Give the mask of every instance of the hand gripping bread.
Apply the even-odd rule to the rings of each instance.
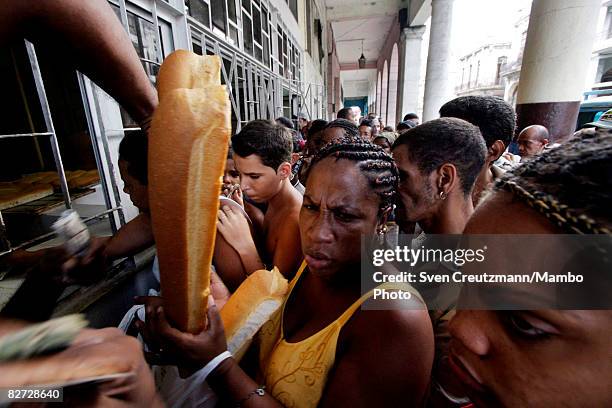
[[[272,271],[259,270],[249,275],[232,295],[223,307],[220,312],[224,327],[229,350],[238,361],[247,349],[253,337],[259,330],[281,306],[283,302],[288,289],[288,282],[275,267]]]
[[[149,136],[149,194],[152,222],[159,260],[162,292],[168,317],[181,330],[196,333],[204,329],[210,278],[210,270],[215,239],[219,195],[231,131],[229,99],[225,87],[219,84],[220,58],[216,56],[199,56],[186,50],[179,50],[170,55],[163,63],[158,76],[159,105],[153,116]]]

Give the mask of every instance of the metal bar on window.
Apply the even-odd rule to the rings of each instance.
[[[102,158],[96,134],[92,116],[91,115],[91,107],[87,97],[84,77],[81,72],[77,71],[77,77],[78,81],[85,114],[89,133],[100,178],[105,203],[107,209],[113,208],[108,184],[105,176]],[[118,229],[114,217],[109,217],[111,228],[113,235],[117,232]]]
[[[160,62],[147,59],[143,58],[139,58],[140,60],[141,61],[150,64],[160,67],[161,67],[161,63]]]
[[[254,102],[253,76],[253,68],[251,63],[246,64],[247,74],[247,80],[248,96],[245,94],[247,98],[249,112],[248,113],[248,120],[252,120],[256,118],[255,117],[254,104],[251,102]]]
[[[152,12],[153,22],[155,26],[155,34],[157,42],[157,54],[158,62],[164,61],[163,60],[162,43],[160,33],[160,27],[157,12],[157,0],[153,0],[152,8]]]
[[[66,208],[71,208],[71,201],[61,155],[53,123],[40,68],[34,46],[31,42],[25,40],[26,48],[33,75],[36,90],[40,104],[47,132],[50,133],[49,137],[56,167],[60,181],[60,185]]]
[[[238,73],[239,71],[237,58],[236,54],[233,54],[232,62],[233,76],[235,86],[234,90],[235,108],[235,114],[237,121],[237,128],[234,130],[237,132],[241,130],[242,115],[240,107],[239,81]]]
[[[187,19],[191,30],[200,34],[202,39],[202,44],[208,41],[211,46],[211,50],[221,55],[231,56],[233,62],[236,58],[236,66],[224,73],[227,82],[232,82],[233,87],[232,98],[236,98],[234,109],[237,122],[237,131],[242,124],[256,118],[257,114],[263,117],[268,115],[267,108],[270,103],[269,115],[274,117],[284,115],[283,109],[294,110],[293,102],[288,100],[285,108],[284,101],[283,89],[302,100],[305,100],[304,95],[308,83],[301,81],[303,67],[301,61],[302,51],[294,42],[294,38],[287,33],[287,39],[290,43],[289,47],[297,52],[298,61],[294,64],[296,68],[291,78],[286,78],[282,70],[278,73],[274,72],[275,67],[280,66],[280,62],[275,59],[273,50],[276,46],[278,37],[273,35],[271,55],[275,62],[271,68],[267,67],[250,55],[240,49],[235,45],[216,38],[216,34],[196,20],[188,16]],[[267,74],[273,83],[268,86],[273,90],[268,92],[268,87],[261,83]],[[277,33],[277,26],[271,21],[271,33]],[[319,90],[319,84],[311,84],[313,88]],[[261,101],[261,97],[268,97],[269,101]],[[279,29],[283,22],[277,22]],[[311,107],[305,109],[312,111]],[[236,71],[232,76],[232,70]]]
[[[54,133],[48,132],[42,132],[38,133],[30,133],[10,134],[0,135],[0,139],[14,138],[25,137],[31,137],[46,136],[50,136]]]
[[[108,170],[115,202],[119,206],[121,202],[120,193],[117,186],[117,182],[115,177],[115,173],[106,132],[99,100],[97,95],[94,95],[94,104],[98,121],[98,125],[100,132],[100,138],[102,141],[105,157],[107,162]],[[119,212],[118,215],[121,225],[125,225],[125,220],[123,212]],[[97,87],[98,86],[91,82],[92,90],[96,91]]]
[[[203,33],[202,32],[201,38],[201,42],[202,54],[204,55],[208,54],[206,52],[207,43],[206,45],[206,35]]]
[[[0,212],[0,253],[4,253],[11,252],[11,246],[6,230],[6,226],[3,219],[1,210]]]
[[[129,36],[129,27],[127,15],[127,10],[125,0],[119,0],[119,5],[121,20],[122,26],[123,24],[124,28],[128,34]]]

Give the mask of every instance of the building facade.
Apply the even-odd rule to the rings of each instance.
[[[460,82],[455,89],[457,96],[477,95],[484,96],[495,96],[504,97],[504,86],[501,75],[502,69],[506,66],[511,45],[510,43],[495,43],[484,45],[472,52],[461,57],[459,61],[459,78]]]
[[[199,54],[216,54],[222,58],[221,81],[227,86],[232,108],[232,132],[237,132],[247,122],[254,119],[274,119],[280,116],[297,119],[299,113],[314,118],[326,118],[327,102],[326,84],[328,61],[325,7],[321,0],[108,0],[111,6],[127,32],[149,78],[154,85],[163,59],[177,49],[187,49]],[[36,239],[48,232],[49,222],[66,208],[74,208],[82,217],[92,220],[103,219],[112,232],[137,215],[138,211],[123,190],[118,167],[118,145],[126,133],[138,130],[137,125],[113,98],[80,73],[65,69],[48,50],[23,42],[2,50],[0,67],[9,84],[5,92],[8,100],[21,101],[10,105],[0,130],[0,181],[12,182],[25,174],[55,171],[64,182],[68,171],[98,171],[99,183],[79,192],[68,188],[65,182],[45,203],[4,209],[0,213],[1,253]]]
[[[515,107],[518,90],[518,84],[520,76],[520,72],[527,34],[529,22],[530,10],[530,6],[518,10],[518,16],[514,25],[513,34],[506,64],[502,66],[501,75],[504,91],[502,97],[511,105]]]
[[[599,15],[597,23],[597,33],[589,73],[587,87],[593,90],[601,90],[612,89],[612,1],[602,1],[602,8]]]

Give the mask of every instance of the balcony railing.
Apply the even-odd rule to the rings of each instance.
[[[462,85],[456,87],[455,90],[457,92],[468,91],[480,89],[499,88],[503,88],[503,84],[501,79],[498,81],[492,81],[484,83],[471,83],[469,84],[465,83]]]

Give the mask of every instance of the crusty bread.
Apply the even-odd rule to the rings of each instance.
[[[88,171],[82,171],[82,173],[76,174],[68,179],[69,188],[82,188],[96,184],[100,181],[99,175],[97,170],[90,170]]]
[[[224,327],[229,350],[236,359],[240,359],[249,346],[253,337],[263,325],[281,306],[288,289],[288,283],[276,267],[271,271],[259,270],[249,275],[232,295],[223,307],[220,312]]]
[[[157,88],[160,101],[166,98],[167,95],[178,89],[202,89],[211,86],[220,86],[220,71],[221,61],[219,57],[215,56],[199,56],[187,50],[177,50],[165,59],[159,72]]]
[[[6,209],[30,202],[47,196],[53,194],[53,187],[48,184],[32,184],[17,182],[12,183],[0,183],[0,210]]]
[[[181,330],[196,333],[204,329],[210,278],[210,270],[215,239],[219,195],[231,131],[229,99],[225,87],[220,85],[219,75],[220,59],[216,56],[203,57],[180,49],[168,57],[162,65],[158,78],[160,103],[152,119],[149,137],[149,194],[153,229],[156,242],[160,267],[161,286],[169,318]]]
[[[98,171],[96,168],[92,170],[85,170],[65,171],[66,181],[70,189],[87,187],[100,182]],[[17,182],[31,185],[52,185],[54,189],[59,190],[61,187],[59,176],[57,172],[39,172],[24,175],[21,179],[17,180]]]

